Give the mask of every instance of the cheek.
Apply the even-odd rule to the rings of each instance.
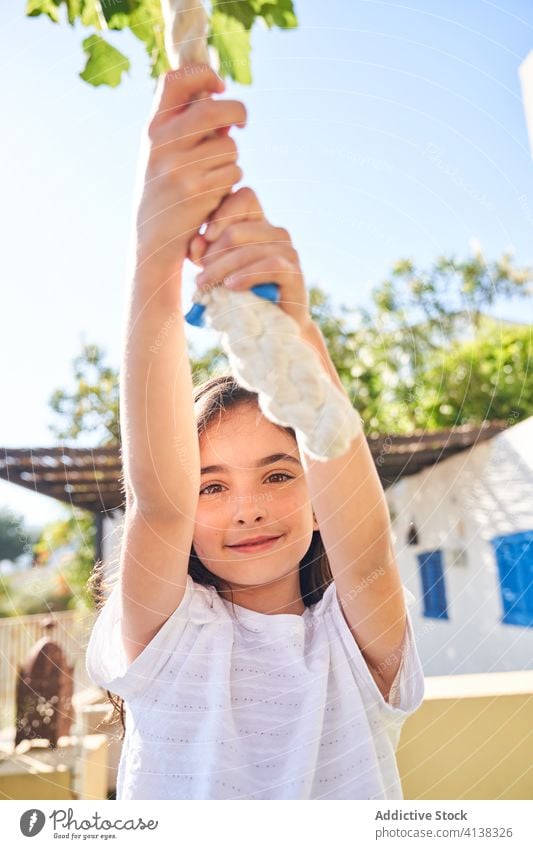
[[[292,515],[297,516],[301,516],[306,515],[311,508],[306,488],[302,487],[285,494],[282,500],[284,509],[290,509]]]
[[[216,510],[203,506],[197,511],[193,536],[193,544],[196,550],[200,555],[200,550],[206,551],[211,547],[218,544],[223,532],[223,528],[228,524],[222,517],[220,509]]]

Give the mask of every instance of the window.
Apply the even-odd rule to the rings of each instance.
[[[491,540],[495,552],[499,574],[500,586],[503,608],[502,623],[519,625],[527,627],[533,627],[533,530],[496,537]]]
[[[438,550],[437,551],[423,552],[417,555],[419,564],[421,577],[424,607],[423,615],[430,618],[449,619],[447,608],[446,596],[442,560],[442,552]]]

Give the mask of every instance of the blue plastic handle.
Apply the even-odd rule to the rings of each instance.
[[[279,285],[276,283],[257,284],[249,289],[258,296],[274,303],[279,303]],[[199,303],[195,303],[185,316],[185,320],[190,324],[194,326],[201,327],[205,327],[205,305]]]

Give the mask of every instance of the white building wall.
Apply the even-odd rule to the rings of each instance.
[[[418,602],[410,608],[424,671],[428,675],[456,674],[533,669],[533,628],[502,623],[503,610],[496,556],[490,540],[496,536],[533,529],[533,416],[491,439],[415,475],[403,479],[388,489],[386,494],[392,512],[395,548],[403,582],[413,593]],[[441,548],[449,619],[443,620],[423,616],[422,583],[416,554]],[[407,545],[408,526],[413,519],[419,534],[419,546]],[[466,558],[459,555],[462,547],[466,547]]]

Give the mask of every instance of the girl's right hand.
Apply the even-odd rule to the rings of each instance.
[[[236,164],[238,153],[235,141],[227,135],[231,126],[245,127],[247,111],[241,102],[233,100],[214,100],[211,95],[221,93],[226,85],[208,65],[195,65],[166,73],[159,78],[154,101],[154,109],[142,143],[142,156],[139,172],[142,176],[141,195],[136,215],[136,259],[137,269],[146,264],[150,271],[172,274],[180,269],[188,253],[189,243],[203,223],[242,177],[242,169]]]

